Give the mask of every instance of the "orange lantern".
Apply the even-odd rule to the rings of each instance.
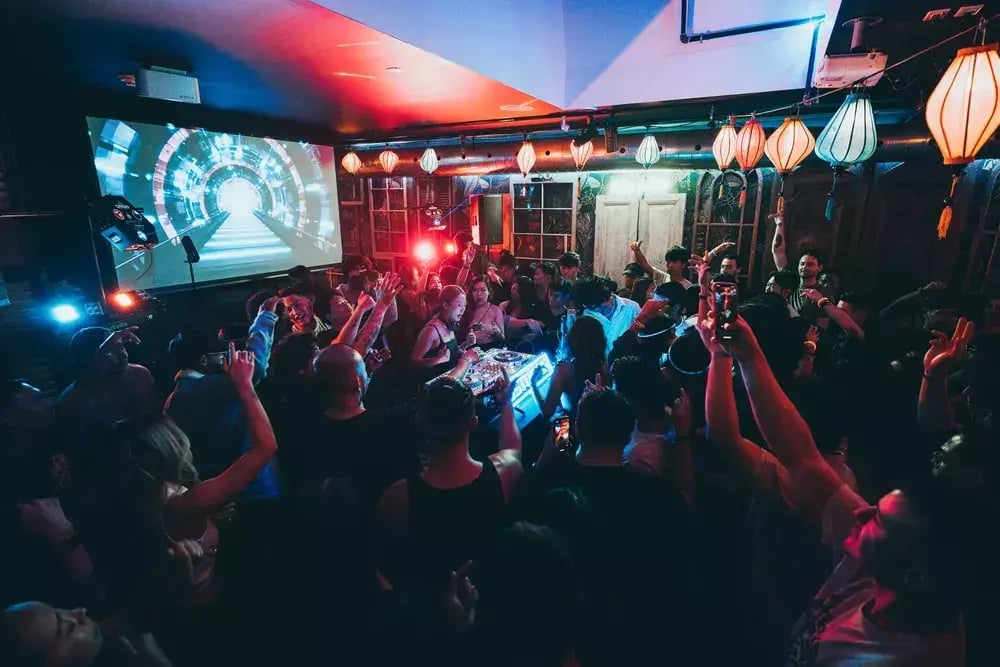
[[[744,172],[754,169],[764,154],[766,138],[765,133],[760,122],[753,117],[741,128],[736,137],[735,158]]]
[[[385,150],[379,154],[378,159],[379,162],[387,174],[391,174],[399,162],[399,158],[397,154],[391,150]]]
[[[783,189],[784,177],[799,165],[813,152],[815,145],[815,140],[811,132],[799,116],[786,118],[767,140],[764,147],[765,153],[781,177],[780,187],[777,202],[776,213],[780,215],[783,209]]]
[[[925,116],[928,127],[944,159],[944,164],[955,167],[949,194],[945,199],[938,227],[938,238],[945,238],[950,226],[955,190],[963,172],[963,165],[972,162],[979,151],[1000,125],[1000,56],[997,43],[960,49],[927,101]]]

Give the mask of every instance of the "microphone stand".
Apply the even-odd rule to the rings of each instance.
[[[191,291],[194,292],[196,291],[196,284],[194,272],[193,268],[194,264],[189,258],[186,262],[188,264],[191,284]]]

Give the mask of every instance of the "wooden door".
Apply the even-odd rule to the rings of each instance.
[[[683,230],[685,206],[685,194],[670,194],[651,197],[640,200],[639,205],[637,240],[642,241],[643,251],[650,263],[659,268],[665,268],[663,259],[666,252],[670,247],[683,244]]]
[[[637,212],[639,203],[635,196],[617,197],[598,195],[596,199],[595,220],[594,274],[606,275],[618,280],[625,265],[632,260],[632,254],[628,248],[629,243],[636,240],[638,228]]]

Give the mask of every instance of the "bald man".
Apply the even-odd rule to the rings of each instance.
[[[313,417],[296,429],[300,436],[282,447],[286,453],[282,463],[291,482],[298,486],[318,486],[331,477],[350,482],[360,502],[373,505],[387,486],[399,479],[420,472],[414,429],[405,427],[406,422],[397,415],[389,416],[365,408],[363,400],[369,381],[363,357],[348,345],[332,345],[323,349],[314,361],[317,384],[326,398],[324,412]]]

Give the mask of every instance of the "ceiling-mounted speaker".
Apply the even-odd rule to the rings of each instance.
[[[123,252],[153,247],[159,242],[155,226],[142,213],[142,209],[136,208],[122,196],[108,195],[103,197],[91,207],[91,218],[94,229],[118,250]]]

